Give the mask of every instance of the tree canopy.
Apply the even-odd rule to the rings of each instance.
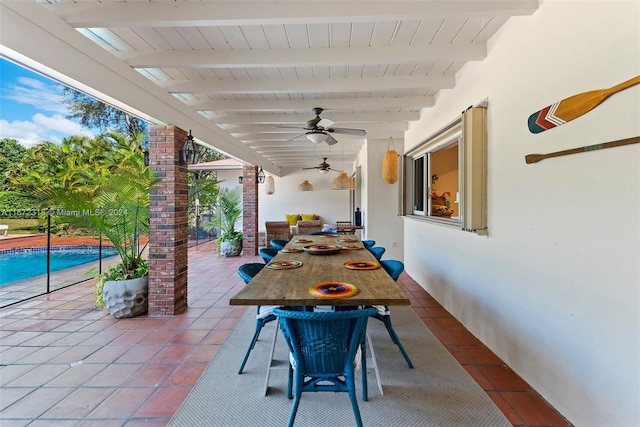
[[[109,132],[118,132],[128,136],[130,138],[134,138],[141,133],[146,134],[148,129],[148,123],[140,118],[116,108],[81,92],[76,91],[75,89],[63,86],[63,101],[67,106],[70,113],[66,118],[79,120],[82,125],[88,128],[98,128],[102,133]]]
[[[8,180],[8,174],[14,165],[18,164],[26,154],[27,149],[14,139],[4,138],[0,140],[0,190],[7,190]]]

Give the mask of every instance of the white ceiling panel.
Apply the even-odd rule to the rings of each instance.
[[[402,138],[408,123],[418,119],[420,110],[434,106],[439,90],[455,87],[455,74],[469,61],[481,61],[487,56],[487,40],[512,16],[533,14],[539,5],[535,0],[384,1],[350,0],[335,2],[304,0],[263,1],[259,0],[198,1],[132,0],[33,0],[20,2],[6,2],[6,6],[31,25],[39,26],[63,44],[96,60],[91,63],[109,63],[101,72],[114,74],[110,80],[122,82],[109,85],[94,72],[75,70],[29,47],[20,52],[19,39],[10,47],[79,83],[78,87],[91,87],[114,104],[159,123],[174,124],[184,129],[193,129],[198,142],[250,163],[261,164],[273,174],[317,164],[323,156],[341,168],[353,160],[366,138]],[[323,130],[339,142],[333,146],[311,143],[303,133]],[[336,122],[327,129],[314,128],[314,107],[323,108],[320,117]],[[355,137],[330,130],[343,127],[366,130],[366,137]],[[278,129],[273,126],[293,124],[299,129]],[[304,136],[285,143],[298,132]]]

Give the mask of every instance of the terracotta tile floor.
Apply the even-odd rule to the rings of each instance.
[[[14,427],[47,425],[64,426],[164,426],[176,411],[247,308],[228,306],[228,299],[245,285],[235,272],[241,263],[260,261],[260,257],[216,258],[205,245],[189,249],[189,309],[183,314],[168,318],[141,317],[117,320],[94,308],[94,294],[90,283],[80,284],[0,310],[0,424]],[[469,332],[412,279],[405,273],[399,279],[411,299],[413,309],[502,411],[514,426],[572,426],[569,422]]]

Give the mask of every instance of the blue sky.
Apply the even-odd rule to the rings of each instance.
[[[79,134],[94,136],[93,132],[82,127],[78,122],[66,119],[68,112],[61,100],[62,86],[50,79],[0,57],[0,138],[9,138],[18,140],[23,146],[30,147],[36,145],[42,141],[47,141],[58,143],[64,138]]]

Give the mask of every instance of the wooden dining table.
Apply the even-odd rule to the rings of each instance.
[[[288,253],[279,252],[270,263],[292,262],[302,264],[294,268],[273,269],[268,266],[264,268],[240,291],[230,299],[230,305],[270,305],[303,306],[328,305],[339,306],[394,305],[409,305],[410,301],[397,282],[393,280],[383,268],[379,267],[371,269],[348,269],[344,264],[361,261],[365,264],[380,264],[355,235],[298,235],[291,239],[283,250],[302,249],[300,252]],[[352,289],[354,285],[358,293],[337,298],[312,295],[309,290],[319,284],[335,284],[346,284]],[[316,251],[312,248],[339,245],[339,250],[326,251],[336,253],[326,254],[321,250]]]

